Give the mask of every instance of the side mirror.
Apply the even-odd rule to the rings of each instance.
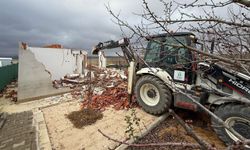
[[[213,54],[214,50],[215,38],[213,38],[211,42],[211,44],[210,53]]]

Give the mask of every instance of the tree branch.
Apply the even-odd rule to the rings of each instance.
[[[231,25],[239,27],[250,27],[250,24],[245,24],[247,23],[243,24],[241,23],[231,22],[227,21],[213,18],[209,19],[205,18],[202,18],[198,19],[188,19],[184,20],[186,19],[180,20],[158,20],[159,22],[164,23],[166,22],[171,23],[187,22],[213,22],[218,23],[225,24],[230,26]]]
[[[248,0],[233,0],[233,2],[241,4],[247,7],[250,7],[250,1]]]
[[[176,147],[191,148],[201,148],[200,145],[191,143],[172,142],[158,143],[153,143],[137,144],[132,144],[125,142],[120,141],[109,136],[105,134],[99,129],[98,130],[99,134],[100,133],[109,140],[113,141],[120,144],[124,144],[132,147],[147,147],[151,146],[160,147],[166,146],[164,147],[168,146],[166,147]]]

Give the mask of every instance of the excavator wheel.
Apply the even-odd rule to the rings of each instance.
[[[170,107],[172,102],[172,96],[171,92],[167,86],[159,79],[153,76],[149,75],[145,75],[145,76],[140,77],[137,82],[135,88],[135,93],[137,100],[138,104],[147,112],[154,115],[158,115],[162,114],[167,111]]]
[[[228,104],[219,106],[215,111],[214,113],[219,117],[230,127],[236,132],[246,139],[250,139],[250,106],[239,104],[235,104],[231,103],[233,104]],[[234,142],[239,141],[239,138],[233,134],[228,130],[223,127],[214,119],[212,117],[212,125],[214,129],[214,130],[222,141],[224,141],[227,145],[231,145]],[[250,145],[246,145],[246,149],[250,149]]]

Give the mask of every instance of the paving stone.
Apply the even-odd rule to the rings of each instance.
[[[5,113],[1,113],[0,116],[0,129],[3,127],[5,122],[6,122],[7,114]]]
[[[13,148],[15,148],[20,147],[25,145],[25,140],[21,140],[23,141],[13,144]]]
[[[27,111],[29,112],[24,112],[11,114],[7,115],[6,120],[4,124],[0,130],[0,149],[9,150],[7,149],[20,150],[26,150],[24,149],[31,150],[35,150],[37,149],[36,138],[36,130],[34,126],[32,126],[33,122],[33,115],[32,111]]]
[[[6,146],[6,144],[1,144],[0,147],[0,149],[4,149]]]
[[[36,150],[37,148],[37,147],[36,143],[32,142],[31,146],[31,150]]]
[[[1,142],[1,144],[5,144],[13,141],[13,138],[8,138],[8,139]]]

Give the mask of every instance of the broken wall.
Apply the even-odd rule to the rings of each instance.
[[[78,73],[82,72],[86,64],[83,63],[84,56],[78,56],[84,52],[78,51],[74,51],[70,49],[47,48],[33,47],[29,47],[26,45],[20,45],[19,52],[18,88],[18,102],[22,102],[60,94],[71,91],[69,88],[57,89],[53,88],[52,80],[57,80],[67,74]]]
[[[52,48],[29,47],[28,47],[27,49],[31,51],[34,55],[36,60],[44,65],[46,70],[51,74],[51,79],[54,80],[59,80],[59,79],[67,74],[70,74],[77,73],[81,74],[84,69],[86,64],[82,66],[82,62],[86,62],[84,60],[84,55],[86,55],[86,51],[78,51],[70,49]]]

